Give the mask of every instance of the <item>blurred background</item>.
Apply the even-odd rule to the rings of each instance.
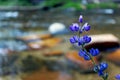
[[[0,80],[102,80],[93,70],[93,66],[91,61],[84,61],[84,59],[78,56],[79,47],[76,45],[71,45],[69,42],[69,38],[74,34],[69,31],[69,26],[73,23],[78,22],[79,15],[81,14],[83,15],[84,23],[87,22],[91,25],[91,30],[86,33],[92,36],[92,42],[84,47],[88,50],[93,47],[94,48],[98,48],[101,52],[100,56],[95,57],[96,62],[99,63],[102,61],[108,62],[109,68],[106,70],[109,74],[109,80],[115,80],[114,77],[116,74],[120,73],[120,0],[0,0]]]

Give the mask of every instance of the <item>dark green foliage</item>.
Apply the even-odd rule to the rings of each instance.
[[[78,10],[86,9],[101,8],[118,8],[118,4],[116,4],[112,2],[107,2],[98,4],[92,3],[91,3],[84,5],[81,3],[81,0],[41,0],[36,3],[34,3],[34,0],[0,0],[0,6],[33,6],[44,7],[48,7],[52,8],[57,6],[55,5],[59,5],[59,7],[63,9],[68,8],[74,8]]]
[[[22,60],[22,65],[23,63],[22,68],[22,69],[24,72],[28,72],[36,70],[40,68],[42,64],[41,65],[41,61],[38,60],[38,59],[31,56],[28,56],[28,57]]]
[[[18,5],[22,6],[26,6],[33,5],[28,1],[30,0],[0,0],[0,5],[3,6],[18,6],[16,5],[20,6]]]
[[[100,8],[117,8],[117,5],[114,3],[105,3],[95,4],[91,3],[93,4],[88,4],[86,5],[87,9]]]

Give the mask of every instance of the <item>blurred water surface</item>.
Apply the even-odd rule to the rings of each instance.
[[[119,33],[120,26],[119,28],[120,22],[120,14],[119,10],[107,9],[90,10],[80,11],[76,11],[73,9],[69,9],[65,10],[56,10],[44,11],[36,10],[30,11],[32,10],[24,11],[0,11],[0,42],[1,42],[5,39],[13,39],[19,36],[22,36],[32,34],[38,34],[48,30],[49,26],[53,23],[58,22],[64,24],[68,29],[68,26],[72,23],[77,21],[80,14],[82,14],[84,15],[84,19],[89,22],[94,30],[98,30],[97,33],[112,33],[118,36],[119,38],[120,31]],[[90,32],[93,33],[95,32]]]
[[[69,25],[72,23],[77,21],[80,14],[82,14],[84,17],[85,21],[87,21],[92,27],[92,31],[91,29],[90,34],[98,34],[107,33],[111,33],[118,37],[120,40],[120,14],[119,10],[107,9],[89,10],[81,11],[77,11],[73,9],[61,10],[57,9],[59,10],[54,9],[56,10],[44,11],[37,10],[19,11],[0,11],[0,51],[1,49],[0,53],[2,56],[7,56],[2,54],[7,53],[7,50],[5,49],[8,49],[12,51],[19,51],[19,52],[27,49],[27,47],[24,42],[16,40],[17,37],[19,37],[34,34],[43,34],[47,32],[49,33],[48,30],[49,26],[53,23],[57,23],[56,22],[64,24],[68,30]],[[1,59],[0,65],[1,65],[3,61]],[[4,57],[4,61],[8,58]],[[68,34],[72,34],[68,32],[65,36]],[[2,74],[2,70],[0,73],[1,74]],[[15,58],[13,61],[16,60]],[[77,80],[79,79],[74,79]],[[2,53],[3,52],[5,53]]]

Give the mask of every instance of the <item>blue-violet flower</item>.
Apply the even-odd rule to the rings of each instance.
[[[79,25],[76,23],[72,23],[74,24],[70,25],[70,27],[69,27],[71,31],[75,32],[79,30]]]
[[[89,51],[92,56],[96,56],[100,53],[98,49],[91,48]]]
[[[120,80],[120,74],[118,74],[115,76],[116,80]]]

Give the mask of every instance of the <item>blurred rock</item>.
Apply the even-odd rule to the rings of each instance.
[[[60,56],[56,55],[58,56],[54,56],[46,57],[48,58],[44,61],[46,66],[48,70],[55,71],[64,71],[68,72],[74,70],[80,72],[93,72],[93,65],[91,61],[86,61],[78,55],[77,51],[71,51],[65,54],[67,55],[64,56]],[[97,63],[98,63],[101,57],[99,56],[94,58]]]
[[[60,57],[53,57],[45,61],[45,64],[48,70],[53,71],[62,71],[67,72],[71,69],[67,67],[69,66],[68,65],[66,60]]]
[[[54,51],[49,51],[44,53],[45,56],[59,56],[63,55],[63,52],[59,50],[52,50]]]
[[[96,11],[96,13],[107,14],[113,14],[114,12],[114,10],[112,9],[100,9]]]
[[[115,64],[120,66],[120,48],[111,53],[106,56],[106,59],[114,63]]]
[[[30,55],[28,56],[22,60],[22,71],[27,72],[36,71],[34,70],[40,69],[42,65],[42,61],[37,58],[34,57]]]
[[[113,49],[118,48],[120,47],[119,39],[115,36],[112,34],[101,34],[97,35],[91,35],[92,41],[84,47],[87,49],[93,48],[97,48],[102,51],[109,50]]]
[[[15,18],[18,17],[19,13],[16,11],[14,12],[7,12],[4,14],[6,18],[7,16],[8,18],[11,17]]]
[[[37,70],[36,72],[34,72],[31,74],[24,77],[23,80],[72,80],[72,79],[71,75],[68,74],[63,72],[53,71],[49,71],[45,69],[41,70]]]
[[[33,42],[45,39],[52,37],[52,35],[50,34],[43,34],[45,35],[37,34],[31,34],[33,35],[29,35],[16,38],[19,40],[21,40],[28,43],[29,42]]]
[[[7,26],[8,30],[10,28],[14,28],[12,27],[17,28],[21,28],[25,25],[21,22],[8,21],[10,20],[6,21],[3,21],[2,19],[0,26],[0,28],[6,28]]]
[[[19,56],[16,54],[12,55],[14,54],[8,54],[4,53],[4,55],[2,54],[0,54],[0,76],[3,75],[17,74],[18,72],[18,68],[19,67],[15,66],[15,62],[16,62]]]
[[[14,52],[10,49],[9,49],[7,45],[2,41],[0,41],[0,55],[6,56],[11,53]]]
[[[1,29],[0,30],[0,38],[8,38],[6,39],[10,38],[14,38],[20,36],[21,36],[25,33],[24,32],[16,28],[11,28],[5,27]],[[12,24],[14,24],[13,22]],[[7,28],[7,29],[6,30],[6,28]]]
[[[28,47],[23,41],[17,40],[0,40],[0,44],[1,48],[5,50],[5,49],[9,49],[7,50],[9,54],[11,51],[21,51],[29,49],[28,48]],[[5,53],[5,52],[6,51],[2,52]]]
[[[93,73],[93,66],[92,61],[88,61],[84,60],[85,59],[79,56],[77,51],[71,51],[69,52],[65,55],[65,56],[69,62],[69,67],[71,67],[77,70],[77,71],[84,72],[91,72],[92,71]],[[99,62],[96,57],[94,58],[96,63],[98,63]]]
[[[8,45],[8,49],[10,49],[12,51],[23,51],[28,49],[28,47],[24,42],[20,41],[9,41],[7,42],[6,43],[7,47]]]
[[[0,15],[3,15],[1,16],[0,17],[0,19],[13,18],[17,18],[19,16],[19,12],[17,11],[2,11],[4,12],[0,12]]]
[[[115,19],[108,19],[104,22],[107,24],[116,24],[116,23]]]
[[[94,18],[92,17],[90,18],[90,20],[92,24],[95,24],[98,25],[98,27],[100,27],[103,26],[106,27],[108,25],[108,28],[110,24],[112,26],[113,24],[116,25],[118,23],[118,20],[111,16],[103,16],[103,15],[97,15],[96,17],[97,17],[96,20],[94,20],[95,17]],[[110,10],[108,10],[109,11],[109,13],[101,13],[101,12],[99,12],[99,10],[94,10],[94,12],[96,11],[97,12],[98,11],[98,13],[97,14],[100,13],[100,14],[110,14]],[[114,14],[114,13],[111,13],[111,14]],[[102,24],[101,23],[102,23]],[[100,25],[101,25],[101,26]],[[112,29],[112,28],[111,29]]]
[[[8,54],[10,50],[7,48],[0,48],[0,55],[7,55]]]
[[[65,30],[65,25],[61,23],[54,23],[52,24],[51,24],[48,30],[50,33],[55,34],[59,33]]]
[[[50,39],[41,40],[33,42],[28,43],[27,45],[32,49],[40,49],[46,47],[48,48],[53,47],[60,43],[62,40],[61,38],[48,38]]]

